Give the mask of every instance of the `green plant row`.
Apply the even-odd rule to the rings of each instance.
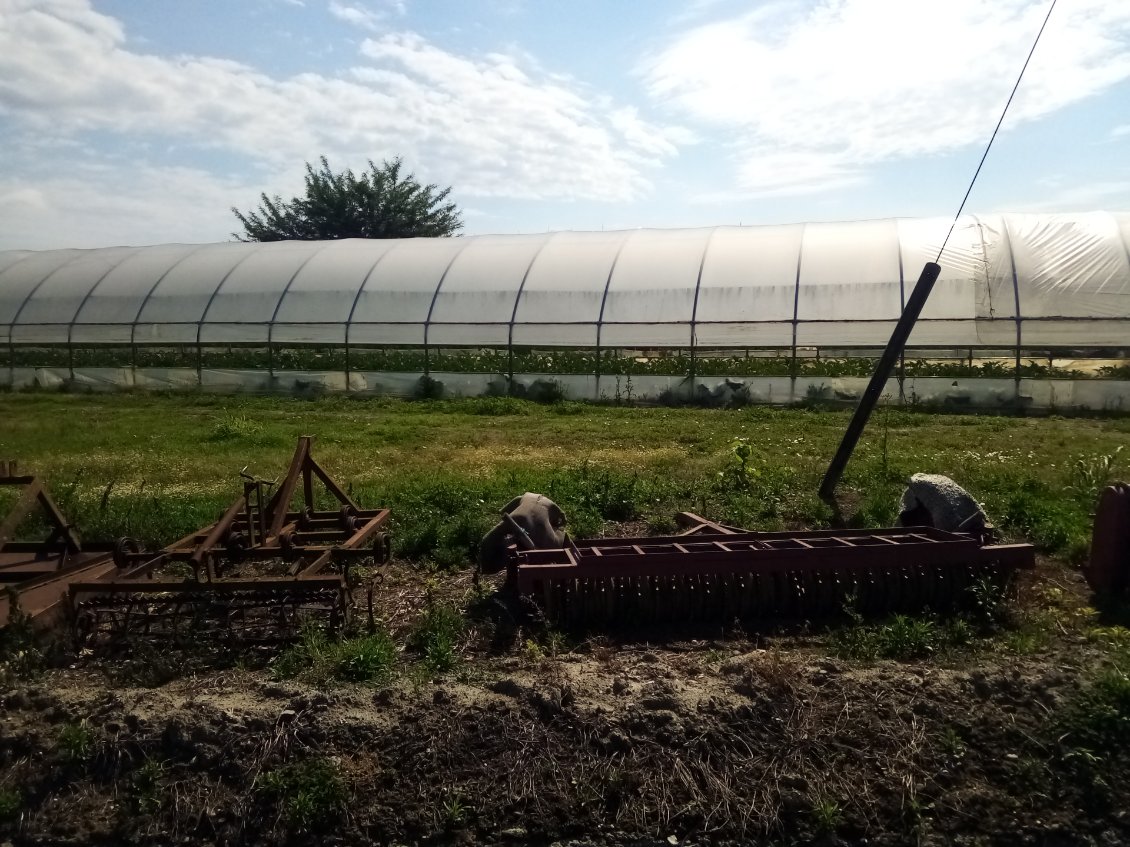
[[[693,372],[701,376],[789,376],[868,377],[873,372],[876,360],[870,357],[792,358],[788,356],[700,355],[694,358],[680,351],[669,355],[627,356],[617,351],[541,351],[515,350],[512,357],[506,349],[463,350],[383,349],[324,347],[278,348],[231,346],[136,347],[65,348],[57,347],[0,349],[0,367],[165,367],[343,371],[347,369],[392,372],[525,373],[687,376]],[[992,378],[1091,378],[1130,379],[1130,365],[1103,366],[1091,373],[1075,369],[1055,367],[1028,358],[1017,367],[1013,362],[915,359],[905,361],[902,372],[909,377]]]

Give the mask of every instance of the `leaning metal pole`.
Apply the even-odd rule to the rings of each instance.
[[[903,312],[881,357],[848,427],[823,479],[818,493],[825,500],[831,500],[837,485],[859,439],[894,367],[940,273],[941,267],[933,262],[927,262],[904,308]]]

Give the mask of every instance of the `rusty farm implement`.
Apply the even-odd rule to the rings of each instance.
[[[243,490],[217,522],[154,552],[146,552],[133,541],[119,542],[117,571],[103,578],[71,582],[70,591],[79,639],[88,644],[131,642],[139,639],[190,642],[208,637],[243,644],[270,643],[295,636],[305,620],[318,620],[333,631],[343,624],[352,612],[351,565],[370,557],[381,564],[389,558],[387,528],[389,509],[362,509],[311,456],[311,438],[301,437],[284,479],[278,484],[243,475]],[[319,508],[315,493],[320,484],[333,508]]]
[[[789,617],[807,618],[839,613],[847,604],[865,614],[945,609],[962,603],[970,588],[984,581],[1003,588],[1017,570],[1034,566],[1034,550],[1030,544],[991,544],[976,536],[945,532],[930,527],[786,532],[752,532],[711,522],[685,512],[679,520],[691,527],[681,535],[644,538],[612,538],[567,545],[556,549],[517,549],[509,567],[508,581],[519,593],[537,605],[548,621],[563,626],[656,624],[668,621],[714,622]]]
[[[116,569],[109,544],[84,544],[48,492],[44,482],[36,476],[19,474],[15,462],[2,462],[0,466],[0,488],[18,491],[15,501],[0,523],[0,630],[19,616],[37,630],[48,629],[58,624],[64,616],[69,582],[81,579],[99,579]],[[29,540],[28,535],[36,535],[39,540]]]

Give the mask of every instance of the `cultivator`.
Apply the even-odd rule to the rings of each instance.
[[[228,639],[242,644],[269,643],[293,637],[305,620],[322,619],[331,630],[340,626],[351,612],[350,565],[369,556],[380,564],[388,560],[389,546],[385,530],[390,514],[388,509],[361,509],[310,456],[311,438],[303,437],[299,441],[285,478],[278,485],[243,474],[243,491],[215,524],[191,534],[155,553],[146,552],[133,542],[121,543],[117,556],[120,570],[106,579],[71,583],[70,590],[80,641],[90,644],[147,640],[197,642],[207,638]],[[320,481],[337,507],[318,510],[315,501],[315,480]],[[290,509],[300,484],[302,500],[299,509]]]
[[[681,535],[646,538],[613,538],[555,549],[517,551],[510,566],[510,580],[519,593],[537,604],[547,619],[561,626],[653,624],[672,620],[725,622],[769,618],[835,615],[848,606],[864,614],[949,608],[963,601],[971,587],[986,582],[1003,587],[1018,569],[1034,566],[1034,550],[1027,544],[995,545],[975,536],[950,533],[926,527],[788,532],[752,532],[707,521],[685,512],[679,518],[691,527]]]
[[[33,475],[19,475],[15,462],[0,462],[0,489],[19,489],[17,499],[0,524],[0,628],[5,628],[17,614],[37,629],[45,629],[57,623],[62,616],[68,583],[76,579],[97,579],[115,570],[110,545],[89,544],[84,546],[76,533],[50,495],[41,479]],[[47,536],[38,541],[16,540],[24,527]]]

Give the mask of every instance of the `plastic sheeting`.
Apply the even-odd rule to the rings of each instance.
[[[315,395],[336,392],[407,397],[418,396],[421,374],[406,372],[275,371],[244,369],[124,368],[75,368],[18,368],[0,369],[0,384],[16,389],[61,388],[77,391],[109,391],[127,388],[174,390],[199,388],[214,393]],[[515,376],[514,394],[532,394],[549,383],[567,399],[649,403],[684,402],[723,405],[734,403],[781,405],[810,403],[855,405],[868,383],[867,377],[708,377],[524,374]],[[880,401],[884,404],[963,410],[1099,411],[1130,412],[1130,380],[1094,380],[981,378],[957,380],[947,377],[921,377],[889,380]],[[429,377],[444,397],[469,397],[504,394],[511,388],[502,375],[434,372]]]
[[[263,344],[593,347],[628,347],[883,346],[924,261],[933,260],[951,224],[946,218],[768,226],[364,241],[238,243],[0,253],[0,344]],[[959,221],[941,260],[942,275],[913,335],[911,346],[1126,346],[1130,333],[1130,213],[965,216]]]

